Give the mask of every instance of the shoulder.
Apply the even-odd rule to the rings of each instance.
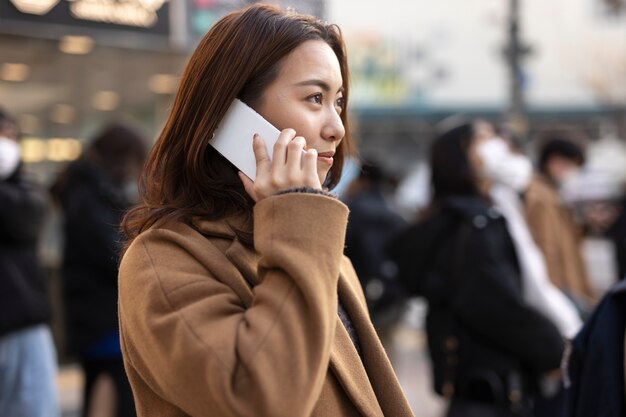
[[[213,270],[219,270],[219,266],[226,263],[230,263],[222,251],[212,241],[190,226],[178,221],[171,221],[148,230],[139,235],[126,250],[121,262],[119,272],[119,283],[121,292],[123,288],[141,290],[142,286],[150,285],[157,283],[167,292],[180,285],[185,285],[188,278],[201,276],[214,275]]]
[[[490,201],[484,198],[476,197],[464,197],[460,196],[446,199],[442,204],[441,215],[449,218],[448,222],[457,223],[457,229],[461,231],[469,227],[472,230],[489,230],[496,224],[503,222],[504,218],[499,209],[493,205]]]
[[[525,197],[526,206],[552,205],[558,203],[558,197],[555,190],[552,187],[544,178],[538,175],[534,175],[526,192]]]

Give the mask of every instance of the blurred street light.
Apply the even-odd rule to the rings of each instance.
[[[69,124],[75,121],[76,115],[76,108],[70,105],[64,104],[58,104],[53,106],[50,116],[51,121],[60,124]]]
[[[92,51],[94,45],[94,41],[91,37],[87,36],[73,36],[69,35],[61,38],[59,42],[59,49],[63,52],[67,54],[78,55],[82,55],[87,54]]]
[[[0,72],[0,78],[4,81],[21,82],[26,80],[30,74],[30,68],[28,65],[20,63],[6,63],[1,66]]]
[[[153,74],[149,79],[148,84],[149,88],[153,93],[158,94],[174,94],[177,89],[179,80],[176,76],[169,74]]]
[[[508,43],[504,51],[507,65],[509,70],[509,106],[506,113],[506,120],[512,132],[519,138],[525,138],[528,132],[528,124],[526,114],[526,107],[523,88],[524,78],[522,66],[522,61],[530,52],[530,48],[522,42],[520,32],[520,0],[509,0],[508,35]]]
[[[120,96],[117,92],[104,90],[96,92],[93,96],[91,103],[94,108],[101,111],[110,111],[114,110],[119,106],[120,102]]]

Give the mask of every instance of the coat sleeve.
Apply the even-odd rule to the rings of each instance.
[[[560,333],[551,321],[524,302],[521,291],[516,285],[511,271],[490,247],[486,230],[481,230],[473,230],[469,237],[465,275],[460,279],[459,295],[456,299],[456,307],[462,320],[479,334],[496,345],[511,353],[537,373],[542,373],[559,368],[564,346]]]
[[[218,280],[227,271],[236,271],[232,264],[224,265],[219,251],[212,251],[208,242],[202,263],[192,251],[186,250],[184,238],[166,230],[153,230],[139,237],[125,254],[120,271],[120,298],[119,311],[125,359],[155,393],[191,416],[310,416],[320,394],[327,374],[337,318],[337,284],[343,249],[348,209],[340,202],[324,195],[286,194],[265,199],[256,205],[254,221],[255,248],[261,256],[258,271],[260,283],[253,288],[253,302],[248,308],[229,286]],[[177,282],[175,289],[165,289],[164,282]]]

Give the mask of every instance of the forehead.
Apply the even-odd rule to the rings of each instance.
[[[317,79],[325,81],[332,87],[336,89],[340,88],[343,84],[340,65],[336,55],[332,49],[326,42],[319,40],[311,40],[303,43],[286,56],[281,64],[279,76],[277,81],[281,81],[289,83],[295,83],[309,79]]]

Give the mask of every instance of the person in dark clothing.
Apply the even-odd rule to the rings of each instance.
[[[430,159],[434,197],[424,220],[411,227],[390,244],[389,252],[399,265],[399,278],[411,294],[425,296],[429,307],[426,323],[429,350],[433,364],[435,391],[451,399],[448,417],[533,416],[532,397],[536,391],[538,378],[547,374],[557,374],[564,346],[560,333],[553,323],[529,306],[523,298],[517,254],[503,217],[493,206],[488,196],[491,184],[481,172],[480,146],[496,135],[491,125],[477,121],[454,127],[437,137],[432,147]]]
[[[626,278],[626,198],[623,198],[620,203],[618,213],[615,219],[606,232],[606,236],[613,242],[614,246],[615,255],[617,263],[617,272],[619,276],[615,277],[619,280]]]
[[[117,399],[117,416],[131,416],[135,414],[131,390],[124,372],[119,340],[117,305],[117,278],[120,244],[119,225],[123,215],[134,201],[131,190],[146,153],[144,138],[128,126],[115,124],[107,127],[95,138],[83,157],[70,165],[60,176],[52,191],[64,211],[65,246],[64,250],[63,281],[67,328],[68,347],[71,353],[79,357],[86,375],[84,415],[89,415],[89,410],[98,406],[92,404],[93,394],[104,384],[113,382]]]
[[[394,314],[389,309],[399,312],[397,301],[402,298],[403,293],[396,280],[397,266],[389,258],[385,252],[384,247],[388,240],[406,227],[407,223],[387,202],[384,192],[386,177],[382,169],[376,164],[369,162],[362,165],[358,178],[351,183],[345,201],[350,210],[349,221],[347,226],[345,255],[351,260],[363,287],[372,319],[375,325],[388,326],[390,320],[397,318],[398,314]]]
[[[46,279],[37,257],[37,245],[45,220],[48,200],[44,192],[26,180],[22,174],[20,159],[17,124],[7,113],[0,109],[0,416],[26,416],[39,417],[58,416],[55,379],[56,375],[56,353],[48,324],[50,309]]]
[[[625,353],[626,307],[626,280],[621,280],[610,289],[602,299],[583,328],[572,342],[571,351],[568,356],[565,397],[565,410],[564,417],[622,417],[626,415]]]

